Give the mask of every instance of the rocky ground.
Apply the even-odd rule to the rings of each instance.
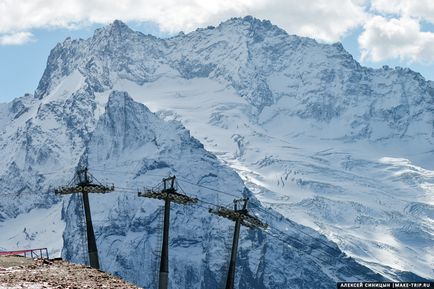
[[[135,289],[140,288],[126,282],[121,279],[101,271],[82,265],[72,264],[62,260],[34,260],[18,256],[2,256],[0,259],[0,289],[16,289],[20,288],[39,289],[58,289],[107,288]]]

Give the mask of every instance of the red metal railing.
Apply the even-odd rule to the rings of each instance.
[[[0,256],[17,255],[23,255],[24,257],[28,257],[28,254],[30,258],[44,258],[45,255],[46,259],[49,259],[48,251],[47,248],[39,248],[37,249],[31,249],[12,251],[0,251]]]

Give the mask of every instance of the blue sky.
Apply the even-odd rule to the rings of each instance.
[[[122,1],[106,0],[103,6],[99,0],[73,0],[61,3],[53,0],[20,0],[20,6],[14,0],[2,0],[0,7],[0,83],[0,101],[4,102],[27,93],[33,93],[42,75],[50,50],[58,43],[68,37],[77,38],[89,38],[95,29],[118,19],[127,23],[132,29],[162,37],[166,37],[181,31],[188,32],[197,28],[215,25],[231,17],[250,15],[262,19],[267,19],[290,33],[314,38],[322,42],[330,43],[341,41],[346,49],[363,65],[373,67],[380,67],[384,65],[409,67],[420,73],[427,79],[434,80],[434,0],[305,0],[305,5],[299,5],[299,0],[205,0],[201,1],[189,0],[126,0]]]
[[[33,93],[36,88],[45,68],[46,62],[51,49],[59,42],[63,41],[66,37],[70,36],[74,38],[87,37],[92,34],[92,27],[87,28],[74,31],[66,29],[38,29],[33,32],[35,40],[21,45],[6,45],[0,46],[0,101],[4,102],[23,95],[25,93]]]

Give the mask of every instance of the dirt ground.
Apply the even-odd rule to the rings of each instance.
[[[73,264],[60,260],[35,260],[18,256],[0,256],[0,289],[16,289],[20,288],[37,289],[83,289],[111,288],[136,289],[140,288],[126,282],[119,278],[106,273],[83,265]]]
[[[29,258],[25,258],[21,256],[0,256],[0,268],[6,268],[16,266],[32,265],[35,261],[33,259]]]

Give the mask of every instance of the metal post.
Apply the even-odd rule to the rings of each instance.
[[[138,196],[149,198],[157,199],[165,201],[164,212],[163,239],[162,246],[160,263],[159,280],[159,289],[168,289],[169,263],[169,235],[170,213],[170,203],[172,202],[184,205],[193,204],[198,202],[197,198],[188,197],[187,195],[178,193],[175,186],[176,178],[175,176],[171,176],[173,177],[163,178],[161,185],[162,189],[157,191],[153,189],[147,190],[144,192],[138,192]],[[170,184],[168,183],[170,180]]]
[[[235,225],[231,255],[228,272],[225,289],[233,289],[234,287],[235,280],[236,262],[238,246],[239,245],[240,229],[241,225],[246,226],[250,228],[258,228],[267,229],[267,224],[263,223],[256,217],[249,214],[247,208],[248,198],[238,200],[234,200],[234,209],[232,210],[224,207],[220,207],[216,209],[210,209],[209,212],[228,219],[234,221]],[[238,202],[240,202],[243,201],[244,203],[241,210],[238,207]]]
[[[168,289],[168,282],[169,266],[168,262],[169,246],[169,235],[170,213],[170,199],[166,197],[165,202],[164,215],[163,238],[161,256],[160,266],[159,285],[159,289]]]
[[[89,260],[91,268],[100,269],[98,255],[97,247],[93,228],[90,209],[88,194],[88,192],[83,192],[82,194],[83,198],[83,202],[85,214],[87,231],[88,248]]]
[[[242,220],[238,219],[235,222],[235,226],[233,240],[231,255],[231,256],[228,273],[225,289],[232,289],[234,288],[236,264],[237,252],[239,241],[240,231],[241,221]]]
[[[87,167],[77,169],[73,179],[69,183],[73,185],[62,186],[54,190],[55,194],[60,194],[62,195],[78,193],[82,193],[84,211],[85,213],[87,237],[89,260],[90,266],[94,268],[99,269],[100,268],[97,248],[95,236],[92,223],[90,207],[88,193],[100,193],[102,194],[114,191],[114,186],[105,186],[97,181],[88,171]],[[47,254],[48,257],[48,251]]]
[[[167,289],[169,282],[169,235],[170,213],[170,203],[172,202],[183,205],[193,204],[197,203],[197,198],[192,198],[184,194],[181,194],[176,191],[175,181],[176,183],[176,176],[171,176],[173,177],[163,178],[160,188],[163,188],[157,191],[152,189],[144,192],[139,192],[136,194],[140,197],[150,198],[153,199],[164,200],[164,214],[163,237],[163,243],[161,249],[160,269],[159,280],[159,289]],[[170,188],[167,186],[170,185]]]

